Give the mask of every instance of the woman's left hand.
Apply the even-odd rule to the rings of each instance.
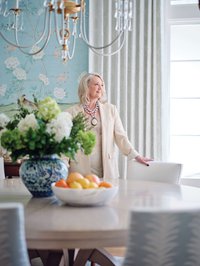
[[[149,166],[149,163],[147,162],[152,161],[154,160],[149,158],[148,158],[140,156],[141,155],[139,155],[135,157],[135,160],[140,163],[145,164],[143,165]]]

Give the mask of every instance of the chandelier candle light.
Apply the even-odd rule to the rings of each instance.
[[[44,21],[44,27],[40,37],[37,41],[30,45],[22,45],[20,41],[18,32],[23,31],[23,11],[20,7],[20,1],[16,0],[14,8],[8,9],[8,0],[0,0],[0,16],[8,17],[8,25],[7,30],[14,30],[14,41],[9,40],[1,30],[0,32],[0,36],[8,43],[20,49],[21,52],[28,55],[34,55],[40,53],[47,45],[50,39],[52,30],[52,15],[54,18],[54,25],[56,34],[56,38],[62,50],[62,58],[64,62],[73,58],[75,52],[76,40],[78,37],[82,39],[93,52],[103,56],[109,56],[117,53],[123,47],[128,31],[132,31],[133,5],[132,0],[114,0],[114,17],[116,21],[115,29],[117,33],[115,38],[110,43],[100,46],[96,46],[90,43],[86,31],[86,15],[85,17],[86,5],[85,0],[78,0],[74,1],[64,0],[45,0],[43,4],[45,10]],[[105,54],[104,49],[113,45],[117,42],[117,48],[113,51]],[[36,51],[32,52],[31,48],[37,45],[41,47]]]

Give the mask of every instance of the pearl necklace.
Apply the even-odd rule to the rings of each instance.
[[[98,100],[95,105],[95,108],[93,109],[91,109],[87,106],[89,105],[84,104],[83,107],[83,108],[85,112],[85,113],[89,114],[92,118],[91,120],[91,124],[92,126],[96,126],[98,122],[95,116],[96,116],[96,113],[99,109],[99,105]]]

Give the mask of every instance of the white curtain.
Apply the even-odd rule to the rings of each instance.
[[[104,78],[108,97],[108,101],[116,105],[120,114],[122,121],[131,142],[141,155],[157,159],[162,159],[163,150],[162,139],[162,86],[162,61],[161,52],[162,48],[161,39],[161,35],[163,28],[162,19],[163,5],[162,7],[163,0],[133,0],[134,12],[133,29],[129,33],[123,49],[117,54],[110,57],[102,57],[90,51],[89,56],[89,72],[99,72]],[[90,41],[95,44],[100,44],[107,43],[114,37],[115,33],[114,29],[115,25],[114,14],[114,0],[93,0],[89,2],[90,8],[90,12],[89,16],[90,20],[89,27],[90,37]],[[126,176],[126,161],[120,156],[119,161],[120,173],[121,177]]]

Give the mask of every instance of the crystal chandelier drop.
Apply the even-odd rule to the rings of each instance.
[[[9,44],[17,48],[23,53],[29,55],[35,55],[41,52],[47,46],[52,34],[52,19],[53,19],[57,42],[61,48],[63,62],[73,58],[75,52],[76,42],[76,38],[81,38],[93,52],[104,56],[108,56],[118,53],[123,46],[128,32],[132,30],[133,6],[132,0],[114,0],[113,2],[116,36],[110,43],[100,46],[95,45],[90,43],[89,39],[86,32],[86,5],[85,0],[78,0],[74,1],[64,0],[44,0],[43,5],[45,10],[44,15],[44,24],[42,32],[38,39],[30,45],[22,45],[22,40],[19,40],[19,32],[23,32],[24,25],[23,22],[23,16],[24,10],[20,6],[21,1],[15,0],[15,6],[9,9],[8,6],[8,0],[0,0],[0,17],[2,16],[7,19],[7,31],[9,30],[14,32],[14,41],[9,40],[2,30],[0,32],[0,36]],[[112,46],[115,45],[115,50],[109,53],[105,53],[104,49]],[[32,48],[38,46],[40,47],[36,51]]]

